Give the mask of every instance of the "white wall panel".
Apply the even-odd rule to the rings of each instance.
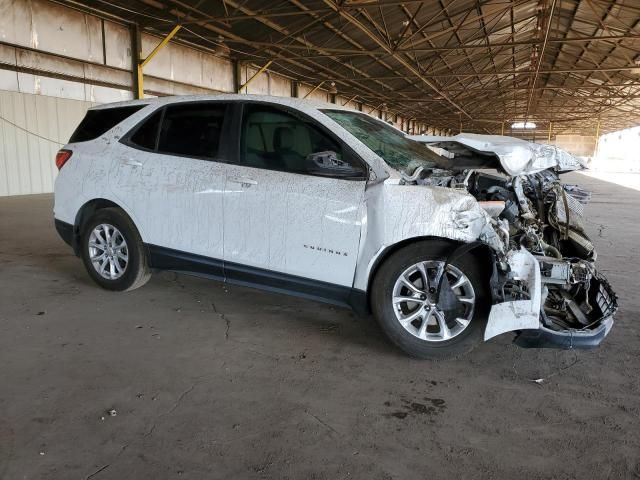
[[[127,27],[107,21],[104,22],[105,34],[105,41],[106,61],[107,65],[130,70],[132,61],[131,50],[131,33]]]
[[[85,91],[84,100],[93,103],[110,103],[131,100],[133,99],[133,94],[131,91],[114,89],[112,88],[86,84],[84,87]]]
[[[92,103],[68,99],[14,92],[0,91],[0,196],[52,192],[56,170],[54,162],[56,151],[65,143]]]
[[[19,91],[18,84],[18,76],[16,72],[7,70],[0,70],[0,90],[15,91]]]
[[[0,17],[3,20],[0,24],[0,39],[5,42],[30,47],[37,41],[37,35],[33,37],[31,28],[24,28],[31,25],[31,3],[27,1],[0,0]]]
[[[151,61],[146,65],[144,70],[145,74],[161,79],[165,79],[196,87],[222,92],[232,92],[234,87],[233,82],[233,64],[229,61],[204,52],[180,45],[169,43],[153,57]],[[142,56],[146,57],[163,38],[144,34],[142,38]],[[172,93],[162,90],[161,93]]]
[[[85,100],[85,94],[84,85],[80,83],[64,80],[57,79],[24,73],[18,73],[18,86],[19,92],[57,97],[78,100]]]
[[[329,102],[329,95],[327,91],[318,88],[315,92],[311,93],[306,98],[310,100],[314,100],[324,102]],[[313,90],[314,87],[304,84],[299,84],[299,97],[302,98],[306,95]]]
[[[159,95],[155,95],[156,97],[160,95],[190,95],[213,94],[220,93],[213,90],[203,88],[169,81],[159,78],[145,76],[144,82],[145,86],[145,91],[157,92]],[[148,93],[146,93],[144,98],[150,98],[155,96]]]
[[[0,0],[0,16],[3,20],[0,24],[0,37],[3,41],[14,44],[43,50],[89,61],[103,62],[101,35],[101,24],[99,18],[43,0]]]
[[[133,99],[133,92],[126,90],[92,85],[66,80],[0,69],[0,90],[11,91],[34,94],[99,103],[105,103],[129,100]]]
[[[240,84],[244,84],[249,80],[251,80],[250,84],[246,87],[242,89],[242,93],[258,95],[269,95],[270,83],[269,75],[266,71],[251,79],[259,69],[245,65],[241,69]]]
[[[272,95],[286,97],[290,97],[292,89],[291,80],[269,72],[270,89],[269,94]]]
[[[234,92],[234,65],[228,60],[211,55],[204,55],[202,65],[204,83],[203,81],[203,86],[221,92],[225,92],[229,93]]]
[[[354,110],[358,110],[358,105],[357,101],[349,101],[351,97],[340,96],[336,96],[336,104],[342,106],[353,109]]]

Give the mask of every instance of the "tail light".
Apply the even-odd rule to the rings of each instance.
[[[72,151],[63,149],[57,152],[56,156],[55,163],[59,171],[62,168],[72,155]]]

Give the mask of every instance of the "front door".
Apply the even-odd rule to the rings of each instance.
[[[228,165],[224,194],[224,255],[226,275],[232,280],[234,275],[250,284],[252,271],[258,275],[256,282],[277,285],[289,277],[317,281],[347,287],[352,287],[362,227],[365,180],[349,180],[308,174],[306,160],[310,153],[333,151],[340,157],[346,154],[338,141],[312,121],[276,106],[246,103],[243,108],[237,165]],[[269,278],[270,272],[285,274]]]

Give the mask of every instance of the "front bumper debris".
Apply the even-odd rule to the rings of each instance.
[[[510,282],[520,282],[527,287],[510,300],[504,294],[491,309],[484,336],[485,341],[503,333],[512,332],[516,333],[515,344],[524,348],[588,349],[597,347],[608,334],[614,324],[613,317],[617,309],[617,298],[605,278],[594,270],[587,271],[588,266],[585,262],[568,263],[564,260],[550,259],[546,257],[536,257],[525,249],[509,251],[505,258],[508,265],[508,275],[503,277],[502,292]],[[548,297],[551,288],[568,286],[582,280],[582,276],[589,279],[590,288],[586,295],[578,301],[567,292],[562,300],[580,323],[576,325],[561,324],[551,318],[556,311],[545,306],[542,298]]]
[[[555,331],[542,326],[536,330],[522,330],[514,340],[515,345],[525,348],[549,348],[572,349],[589,349],[598,347],[611,330],[614,322],[612,315],[603,320],[599,326],[591,330],[575,330]]]

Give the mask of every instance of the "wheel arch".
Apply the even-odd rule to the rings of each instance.
[[[403,240],[387,247],[377,256],[371,268],[367,279],[366,300],[367,309],[371,310],[371,289],[373,281],[382,265],[396,252],[412,244],[423,242],[428,242],[435,247],[436,245],[445,246],[452,251],[466,244],[465,242],[448,238],[435,236],[420,236]],[[481,263],[484,279],[489,282],[493,273],[494,259],[493,250],[487,244],[482,244],[465,254],[472,255]]]
[[[131,216],[123,206],[105,198],[95,198],[84,203],[78,210],[75,217],[73,228],[73,242],[72,246],[76,254],[79,254],[81,232],[85,222],[94,214],[101,209],[110,208],[117,208],[127,215],[134,225],[135,225]],[[142,236],[138,226],[136,225],[140,234]]]

